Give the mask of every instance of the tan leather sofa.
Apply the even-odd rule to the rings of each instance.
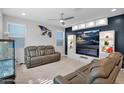
[[[67,75],[66,76],[62,76],[60,75],[54,78],[54,83],[57,84],[110,84],[114,83],[119,72],[121,68],[122,64],[123,56],[118,52],[114,52],[116,53],[112,53],[107,57],[103,59],[99,60],[96,62],[92,62],[89,64],[85,66],[80,68],[74,72]]]
[[[25,61],[27,68],[29,68],[37,66],[44,64],[50,63],[53,62],[59,61],[61,57],[61,54],[59,52],[55,52],[55,50],[53,46],[28,46],[30,47],[26,47],[25,50]]]

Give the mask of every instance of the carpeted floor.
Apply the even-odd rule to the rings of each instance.
[[[63,57],[61,60],[61,61],[56,62],[40,66],[28,69],[26,68],[25,64],[21,65],[17,65],[16,68],[16,81],[15,79],[16,84],[52,84],[53,82],[53,78],[58,75],[63,75],[63,76],[70,73],[83,66],[87,64],[88,63],[82,62],[81,62],[67,58],[68,57]],[[121,70],[117,78],[116,83],[119,84],[123,83],[124,85],[124,74],[123,70]]]

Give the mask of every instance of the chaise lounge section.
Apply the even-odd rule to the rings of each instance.
[[[41,65],[54,62],[59,61],[61,57],[61,54],[59,52],[55,52],[55,51],[54,47],[49,45],[50,46],[30,46],[25,48],[25,61],[27,68],[29,68]]]
[[[92,62],[89,64],[77,70],[76,71],[69,74],[65,76],[62,76],[60,75],[54,78],[54,83],[57,84],[110,84],[115,83],[116,78],[120,70],[122,65],[123,57],[119,52],[114,52],[116,53],[112,53],[107,57],[103,59],[99,60],[96,62]]]

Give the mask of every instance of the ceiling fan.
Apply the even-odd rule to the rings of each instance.
[[[65,25],[65,21],[75,18],[73,16],[64,18],[63,15],[64,17],[64,13],[61,13],[60,15],[60,19],[47,19],[50,20],[54,20],[58,21],[63,25]]]

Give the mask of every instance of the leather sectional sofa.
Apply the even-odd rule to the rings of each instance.
[[[85,66],[80,68],[74,72],[71,73],[65,76],[62,76],[60,75],[54,78],[54,83],[57,84],[110,84],[115,83],[116,78],[121,68],[122,64],[123,56],[118,52],[114,52],[116,53],[112,53],[107,57],[103,59],[94,62],[94,61]]]
[[[53,62],[59,61],[61,57],[61,54],[59,52],[55,52],[55,50],[53,46],[28,46],[30,47],[26,47],[25,50],[25,61],[27,68],[29,68],[37,66],[44,64],[50,63]]]

